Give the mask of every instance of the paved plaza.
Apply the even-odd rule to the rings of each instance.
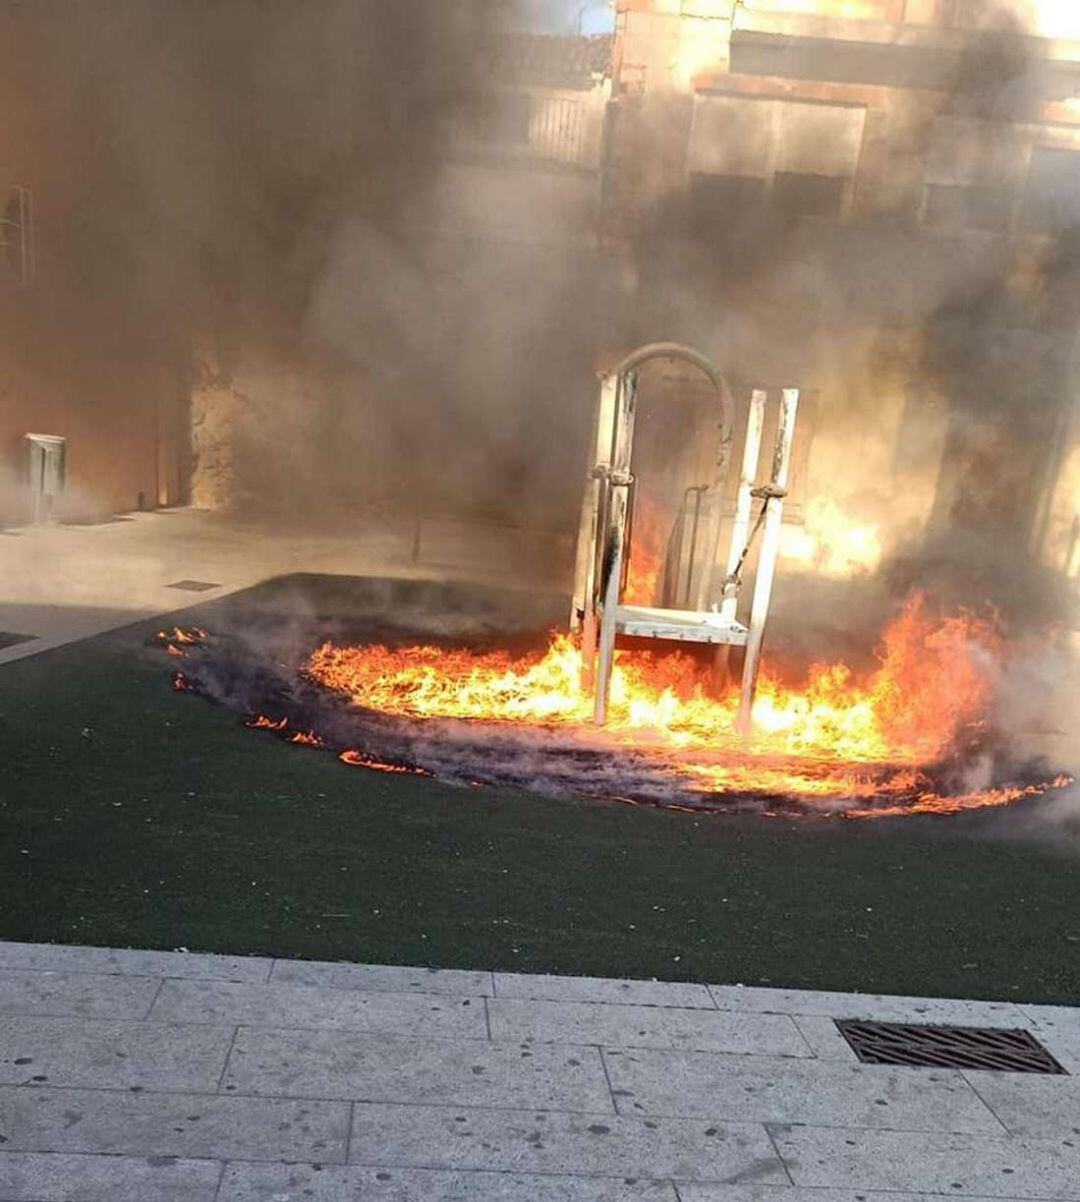
[[[316,534],[188,508],[126,515],[92,526],[52,525],[0,531],[0,665],[151,617],[235,593],[274,577],[295,573],[374,574],[387,578],[429,580],[457,576],[471,579],[505,581],[508,573],[520,587],[548,587],[561,580],[571,560],[571,546],[564,536],[476,519],[364,514],[353,525]],[[10,646],[4,632],[26,637]]]
[[[903,1202],[905,1195],[1080,1200],[1080,1088],[1075,1077],[888,1067],[859,1064],[832,1021],[843,1017],[1030,1029],[1070,1073],[1080,1072],[1080,1010],[1016,1004],[795,992],[770,989],[324,963],[164,952],[0,943],[0,1202],[534,1202],[874,1202]]]

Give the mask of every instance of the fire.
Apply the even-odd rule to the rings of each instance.
[[[418,767],[381,761],[373,757],[354,749],[350,749],[340,753],[338,758],[342,762],[351,766],[355,766],[390,774],[403,774],[421,776],[431,776],[426,770]]]
[[[819,495],[808,502],[802,527],[784,526],[780,555],[798,561],[824,575],[835,577],[847,577],[876,571],[880,564],[883,552],[878,524],[856,521],[830,497]]]
[[[276,720],[264,715],[257,715],[249,720],[246,724],[250,729],[257,729],[278,732],[284,731],[288,725],[288,718],[286,717]]]
[[[166,653],[173,658],[186,658],[188,652],[184,649],[200,645],[209,637],[208,632],[201,628],[196,627],[188,630],[175,626],[171,631],[167,630],[159,631],[155,636],[156,641],[166,644]]]
[[[1027,787],[951,796],[936,792],[926,770],[965,749],[982,733],[1003,654],[1003,636],[993,620],[966,614],[935,620],[921,598],[910,600],[884,634],[876,669],[860,681],[844,664],[815,667],[802,687],[792,688],[765,672],[753,713],[755,734],[749,747],[734,733],[738,699],[735,688],[713,698],[695,661],[685,654],[618,653],[613,681],[609,724],[602,732],[591,726],[591,698],[580,690],[581,655],[569,636],[556,635],[545,652],[518,658],[501,651],[482,654],[433,647],[321,646],[305,665],[304,674],[311,681],[346,695],[355,705],[384,714],[417,719],[454,719],[570,730],[588,745],[626,746],[672,766],[690,789],[707,794],[746,793],[787,796],[836,805],[851,815],[889,813],[889,799],[897,799],[896,812],[954,812],[983,805],[999,805],[1027,794]]]
[[[648,606],[657,604],[659,587],[665,559],[667,536],[663,523],[663,513],[660,506],[640,498],[635,506],[626,586],[623,599],[626,604]]]
[[[325,744],[321,737],[313,731],[298,731],[289,736],[287,740],[290,744],[307,746],[315,748],[324,748]]]
[[[196,645],[209,637],[206,630],[195,626],[189,630],[178,627],[174,627],[171,631],[162,630],[157,633],[156,637],[157,641],[181,645]]]
[[[1024,797],[1042,796],[1051,790],[1066,788],[1073,784],[1074,779],[1065,774],[1060,774],[1048,783],[1030,786],[996,789],[945,798],[933,792],[922,793],[910,804],[848,810],[844,817],[855,819],[896,816],[917,813],[955,814],[968,810],[1006,806]]]
[[[767,673],[763,676],[754,712],[756,752],[778,755],[810,755],[868,763],[923,763],[938,757],[962,730],[979,723],[992,685],[992,661],[1001,643],[993,624],[970,615],[933,622],[919,598],[910,602],[885,634],[879,669],[861,686],[844,664],[815,668],[803,689],[789,689]],[[581,655],[569,636],[557,635],[544,654],[515,660],[503,651],[482,654],[424,646],[392,650],[384,646],[336,647],[328,642],[316,651],[304,670],[309,679],[347,694],[355,704],[385,713],[426,718],[478,719],[501,722],[589,724],[593,700],[580,690]],[[733,730],[738,701],[734,688],[718,699],[709,696],[694,660],[684,654],[618,653],[608,732],[627,735],[658,734],[679,747],[742,748]]]

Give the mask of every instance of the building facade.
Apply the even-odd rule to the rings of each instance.
[[[21,524],[43,515],[62,521],[97,521],[115,513],[183,502],[186,446],[184,366],[164,348],[155,316],[142,302],[137,278],[142,266],[133,253],[122,204],[110,205],[131,186],[119,161],[110,178],[108,164],[117,152],[107,129],[81,120],[78,87],[66,73],[62,53],[52,63],[38,51],[54,36],[61,45],[72,14],[65,7],[5,5],[0,13],[0,426],[0,527]],[[29,433],[64,440],[62,490],[45,504],[34,494],[43,486],[39,457],[26,439]],[[101,189],[102,174],[111,179],[112,198]],[[51,471],[47,489],[57,489],[57,473]]]
[[[797,481],[786,545],[790,565],[840,574],[864,570],[906,547],[933,542],[977,558],[1036,560],[1073,576],[1077,569],[1077,461],[1073,249],[1080,208],[1080,39],[1080,14],[1056,5],[985,5],[945,0],[619,0],[613,66],[613,109],[602,239],[614,262],[609,339],[619,346],[658,337],[684,337],[714,354],[746,394],[750,386],[800,386],[806,398],[799,435]]]

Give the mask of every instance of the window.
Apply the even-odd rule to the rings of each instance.
[[[794,172],[777,172],[773,181],[772,204],[773,210],[784,218],[791,219],[803,217],[836,218],[841,215],[844,192],[846,181],[840,177]]]
[[[14,273],[21,284],[31,284],[35,274],[32,194],[28,188],[16,185],[11,190],[7,201],[0,215],[0,256],[8,270]]]
[[[1073,150],[1037,147],[1033,149],[1023,207],[1023,223],[1028,229],[1048,233],[1058,233],[1080,222],[1080,152]]]
[[[691,176],[690,187],[691,219],[696,229],[703,233],[713,230],[727,217],[740,212],[761,211],[764,202],[766,183],[764,179],[747,176],[731,175],[717,175],[696,173]]]
[[[689,157],[691,203],[696,220],[705,221],[710,208],[720,215],[734,206],[765,208],[787,219],[807,217],[836,218],[842,215],[850,184],[857,171],[865,118],[863,107],[774,98],[700,94],[696,98]]]
[[[584,130],[583,107],[580,101],[555,96],[543,97],[533,97],[530,119],[529,142],[532,149],[538,156],[549,160],[567,163],[581,162],[584,156]]]
[[[584,161],[586,149],[586,126],[584,106],[581,101],[566,97],[539,93],[507,92],[491,96],[486,114],[486,140],[503,151],[524,152],[544,160],[573,164]]]
[[[924,219],[927,225],[946,232],[959,232],[965,230],[999,233],[1006,232],[1010,226],[1013,196],[1010,190],[989,186],[928,184],[926,188]]]
[[[1006,233],[1012,225],[1014,205],[1021,189],[1029,151],[1023,128],[1007,122],[944,116],[936,121],[928,150],[923,201],[923,220],[926,225],[945,232],[974,231],[988,233]]]

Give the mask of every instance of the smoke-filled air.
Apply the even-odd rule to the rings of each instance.
[[[335,752],[349,766],[668,808],[860,818],[1026,807],[1069,821],[1076,756],[1076,634],[1080,541],[1077,315],[1080,298],[1080,74],[1074,4],[961,0],[707,0],[613,5],[608,32],[604,6],[483,0],[112,0],[107,4],[2,4],[0,112],[14,115],[0,182],[8,286],[0,293],[0,526],[92,522],[105,515],[179,508],[311,546],[385,527],[388,552],[372,553],[365,576],[451,580],[507,589],[482,619],[437,589],[413,606],[391,590],[386,613],[299,592],[274,620],[234,607],[216,630],[164,629],[176,690],[212,697],[280,736]],[[33,432],[65,439],[64,488],[32,484],[25,463],[52,462]],[[637,347],[658,342],[693,350],[628,360]]]

